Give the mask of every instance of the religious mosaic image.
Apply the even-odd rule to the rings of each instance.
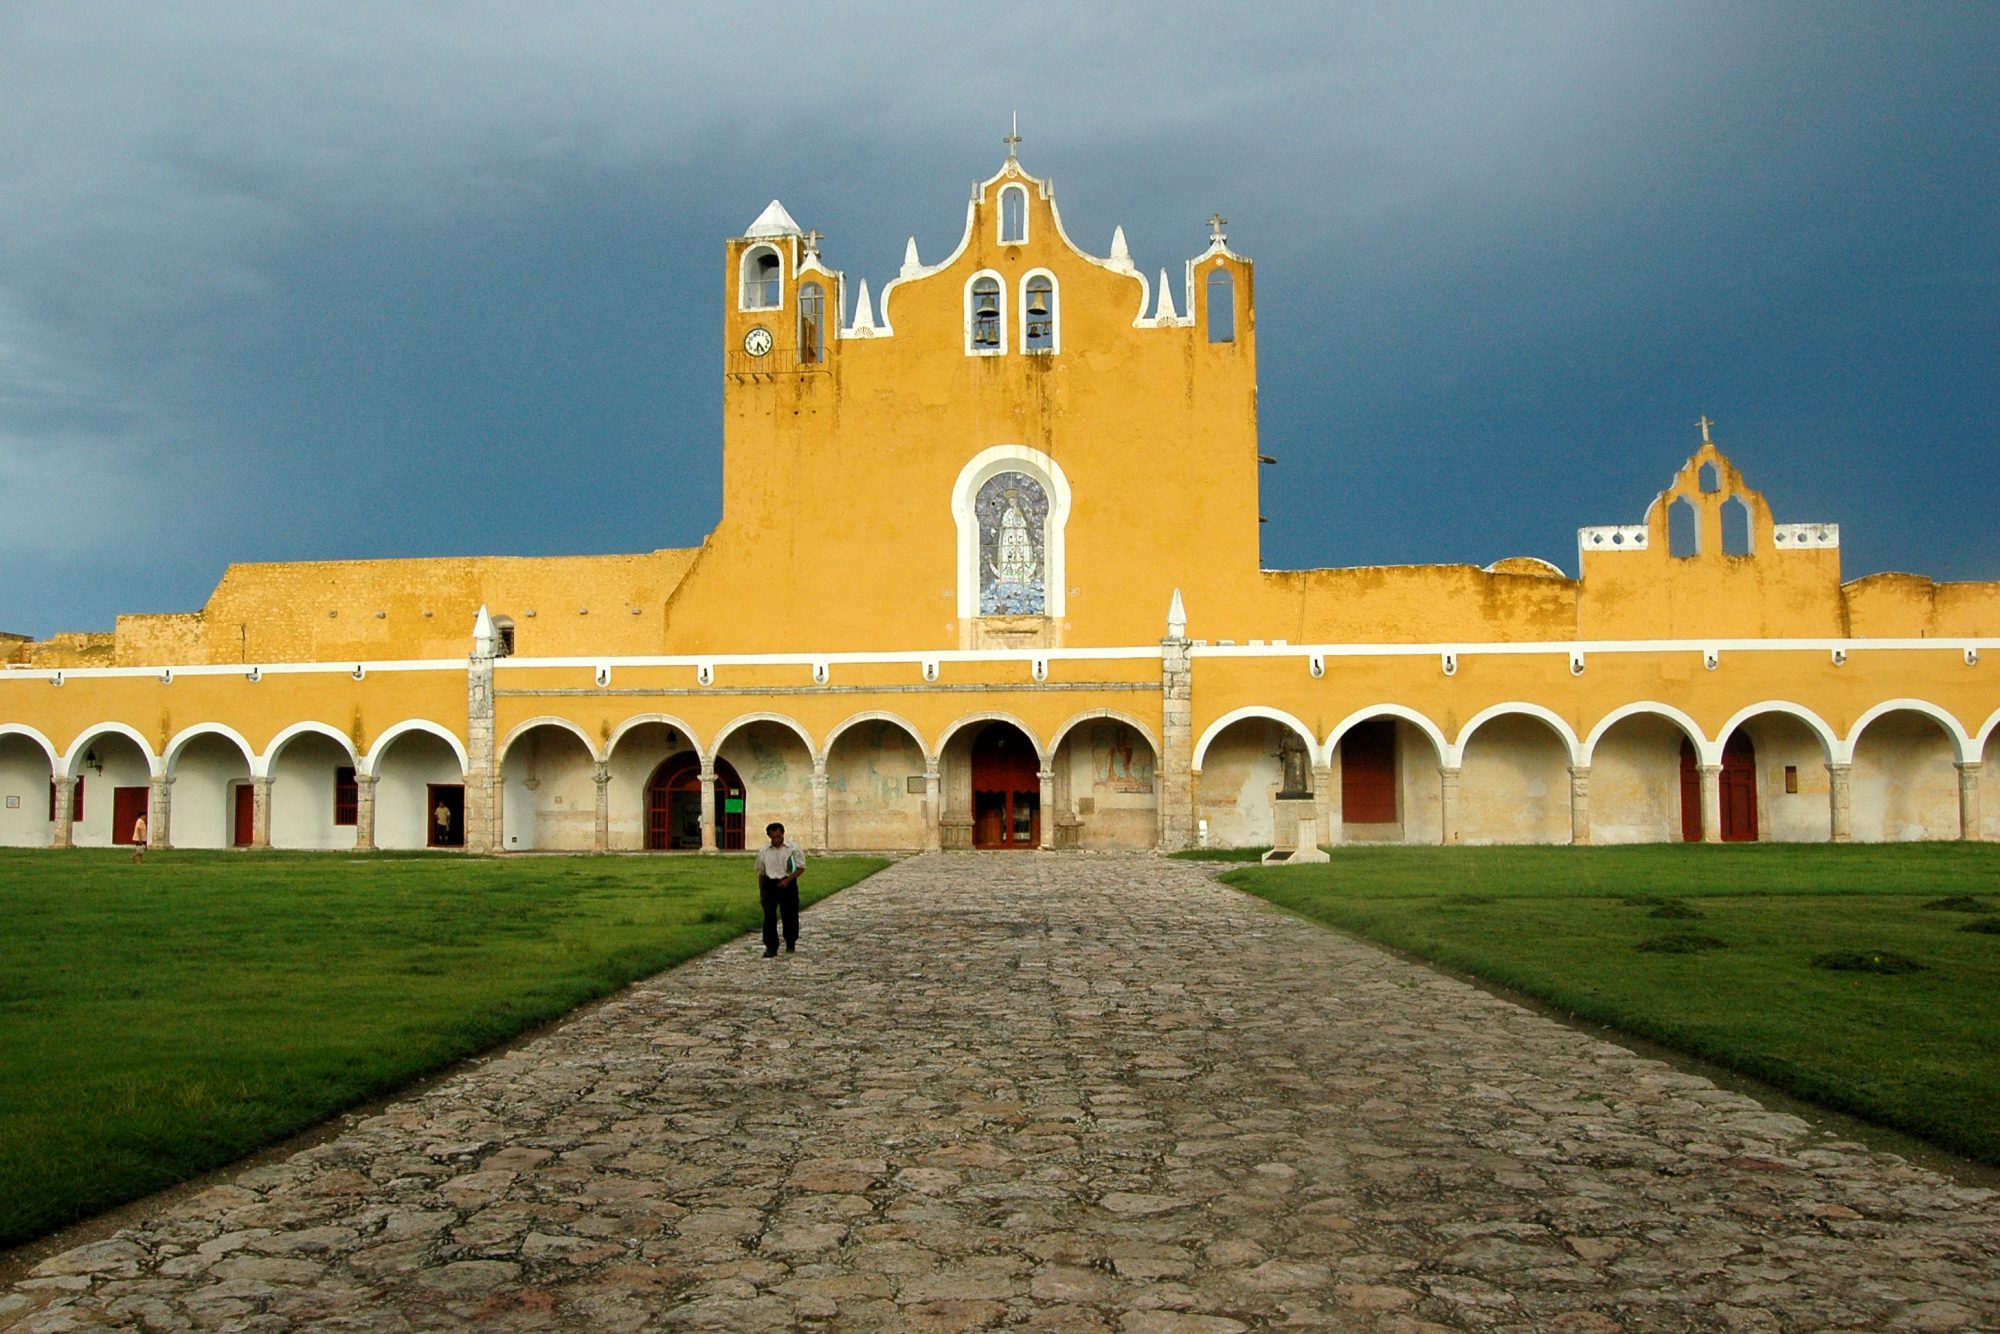
[[[1036,615],[1045,614],[1045,547],[1048,501],[1044,488],[1033,478],[1019,472],[1005,472],[990,479],[980,488],[973,507],[979,529],[980,615]]]

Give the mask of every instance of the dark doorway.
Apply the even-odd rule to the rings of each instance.
[[[242,848],[251,846],[254,841],[255,807],[254,787],[249,782],[232,785],[233,818],[232,823],[232,846]]]
[[[147,815],[150,791],[147,786],[132,787],[116,787],[113,791],[112,841],[117,844],[137,844],[134,834],[139,819]]]
[[[1017,727],[999,722],[987,724],[974,739],[971,749],[971,782],[973,802],[973,844],[978,849],[1032,849],[1039,846],[1039,757],[1033,745]]]
[[[1701,842],[1703,837],[1703,816],[1698,759],[1692,742],[1683,737],[1680,753],[1680,788],[1682,839],[1687,842]]]
[[[1738,729],[1729,739],[1724,748],[1722,769],[1720,777],[1721,817],[1721,839],[1726,842],[1757,841],[1759,837],[1756,784],[1756,763],[1753,743],[1745,731]]]
[[[427,788],[426,811],[428,846],[443,848],[464,846],[465,838],[464,807],[464,784],[428,784]]]
[[[684,752],[661,762],[647,784],[647,848],[651,850],[695,850],[701,847],[700,808],[700,765],[694,752]],[[716,760],[714,824],[717,832],[717,848],[724,850],[743,850],[746,792],[737,772],[725,760]]]
[[[1342,822],[1357,824],[1391,824],[1397,821],[1396,758],[1396,725],[1392,719],[1372,719],[1356,724],[1340,739]]]

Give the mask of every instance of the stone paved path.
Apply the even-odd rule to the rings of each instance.
[[[2000,1199],[1850,1143],[1830,1142],[1791,1117],[1231,893],[1193,866],[1157,859],[956,854],[910,860],[808,912],[801,954],[767,962],[739,941],[275,1165],[253,1169],[106,1240],[54,1257],[0,1300],[0,1325],[42,1331],[109,1325],[240,1330],[978,1328],[1204,1332],[1283,1325],[1348,1331],[2000,1329]]]

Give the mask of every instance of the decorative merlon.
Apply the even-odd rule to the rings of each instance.
[[[913,235],[907,240],[905,253],[899,275],[903,279],[911,279],[921,276],[925,269],[919,257],[917,242]]]
[[[1649,533],[1646,524],[1631,525],[1607,525],[1587,526],[1578,529],[1578,546],[1581,553],[1627,550],[1646,550],[1649,544]]]
[[[1173,593],[1167,617],[1168,633],[1169,638],[1178,640],[1186,638],[1187,617],[1181,592],[1177,587]]]
[[[853,323],[846,332],[850,336],[869,336],[879,332],[873,311],[870,290],[867,282],[864,278],[860,283]]]
[[[1136,275],[1137,271],[1130,254],[1125,234],[1121,225],[1114,228],[1109,257],[1107,261],[1108,266],[1118,271]]]
[[[495,628],[487,606],[482,603],[478,609],[473,630],[474,648],[474,657],[494,657],[496,642]]]
[[[1179,317],[1173,303],[1171,288],[1166,269],[1162,268],[1160,272],[1155,315],[1155,323],[1164,324],[1177,321]]]
[[[1839,524],[1819,523],[1785,523],[1773,525],[1773,544],[1780,549],[1837,549],[1839,545]]]

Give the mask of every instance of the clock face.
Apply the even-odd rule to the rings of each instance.
[[[773,345],[773,336],[767,328],[760,326],[753,328],[746,333],[743,344],[745,352],[754,357],[761,357],[769,353]]]

